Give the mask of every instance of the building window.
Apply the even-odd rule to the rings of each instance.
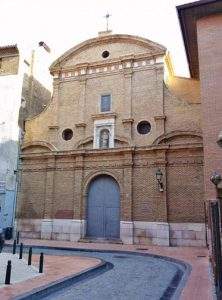
[[[111,110],[111,95],[102,95],[101,98],[100,111],[102,112],[106,112]]]
[[[109,141],[110,137],[109,130],[107,129],[103,129],[102,131],[101,129],[100,135],[100,139],[99,144],[100,148],[109,148]]]
[[[65,129],[62,133],[62,138],[67,141],[72,139],[73,135],[73,131],[70,129]]]
[[[102,57],[105,58],[109,57],[109,53],[110,55],[109,51],[106,50],[102,52]]]
[[[24,108],[26,107],[26,102],[25,98],[22,97],[21,102],[21,107]]]
[[[147,121],[142,121],[140,122],[139,122],[137,126],[137,130],[139,134],[148,134],[150,132],[151,128],[151,126],[149,122]]]

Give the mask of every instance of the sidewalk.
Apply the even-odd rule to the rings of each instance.
[[[14,255],[10,253],[0,253],[0,288],[5,287],[5,278],[7,263],[10,259],[12,268],[11,269],[11,282],[12,284],[30,279],[40,275],[43,275],[38,272],[38,269],[33,266],[28,266],[27,261],[28,260],[23,259],[19,259],[17,254],[15,255]],[[0,292],[1,294],[1,289]]]
[[[142,253],[148,253],[170,257],[184,261],[191,265],[192,270],[186,285],[183,291],[180,299],[185,300],[213,300],[212,291],[212,285],[209,274],[209,268],[208,251],[206,248],[192,247],[168,247],[152,246],[130,245],[111,244],[95,243],[82,243],[63,241],[41,240],[27,239],[23,239],[22,242],[26,245],[40,245],[57,247],[78,248],[92,249],[111,250],[136,251]],[[68,259],[64,257],[67,261],[67,264],[70,264],[70,259],[76,259],[76,257],[69,257]],[[86,260],[78,257],[76,264],[80,258],[80,260]],[[57,274],[61,278],[64,274]],[[64,258],[60,257],[59,262]],[[57,271],[59,273],[60,271],[58,266]],[[97,263],[94,260],[93,263]],[[54,274],[56,271],[54,269]],[[33,281],[38,280],[34,279]],[[34,288],[34,281],[33,286]]]

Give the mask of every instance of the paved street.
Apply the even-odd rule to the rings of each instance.
[[[85,279],[64,290],[59,286],[60,293],[55,293],[45,298],[40,298],[39,295],[36,299],[66,299],[98,299],[105,295],[105,299],[116,299],[116,293],[119,295],[123,289],[129,300],[133,298],[128,297],[130,292],[134,295],[141,289],[140,299],[159,299],[158,293],[166,287],[175,273],[178,266],[168,261],[153,260],[153,258],[148,256],[143,262],[143,257],[123,253],[125,252],[113,253],[101,253],[100,250],[127,251],[131,251],[139,253],[154,254],[175,258],[190,265],[192,269],[187,281],[183,282],[184,287],[181,296],[170,299],[193,300],[212,300],[213,290],[209,275],[208,253],[206,248],[190,247],[169,247],[126,245],[91,243],[78,243],[62,241],[23,239],[22,242],[26,245],[35,245],[38,247],[53,247],[55,248],[41,249],[45,253],[45,262],[44,275],[1,289],[1,300],[8,300],[13,298],[13,296],[31,292],[34,288],[41,289],[53,284],[58,280],[60,281],[79,272],[95,266],[100,263],[99,257],[114,264],[114,268],[106,272],[104,271],[97,277],[98,274],[91,276],[89,280]],[[158,291],[151,298],[147,296],[150,292],[151,286]],[[85,249],[94,249],[88,252],[77,251],[78,248]],[[34,255],[34,264],[38,263],[39,255]],[[36,253],[40,253],[41,248],[33,250]],[[97,289],[100,285],[100,294],[97,293]],[[56,247],[62,247],[59,251],[55,250]],[[148,298],[141,298],[142,293]],[[115,291],[110,289],[114,286]],[[71,251],[74,247],[76,251]]]
[[[100,258],[113,264],[113,268],[93,278],[88,278],[67,288],[67,287],[46,297],[41,297],[38,299],[53,300],[69,300],[73,299],[78,300],[90,300],[94,299],[99,300],[109,299],[122,300],[135,300],[150,299],[154,300],[161,299],[173,299],[172,295],[168,287],[172,287],[172,282],[178,275],[178,281],[183,274],[184,268],[179,264],[162,259],[149,256],[142,256],[139,254],[135,255],[115,252],[111,253],[97,252],[68,251],[50,250],[43,250],[47,253],[61,255],[69,255],[88,256]],[[174,286],[172,292],[175,292],[178,283],[174,282]]]

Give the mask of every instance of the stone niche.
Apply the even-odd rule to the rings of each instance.
[[[98,149],[101,148],[101,139],[106,138],[104,134],[108,135],[107,139],[107,143],[108,143],[106,148],[114,148],[114,128],[115,122],[114,118],[109,118],[111,119],[102,119],[98,120],[98,119],[94,121],[94,140],[93,147],[94,149]],[[104,136],[104,137],[102,136],[103,134]]]

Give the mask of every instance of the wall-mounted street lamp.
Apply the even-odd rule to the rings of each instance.
[[[41,41],[39,43],[39,47],[43,47],[49,54],[51,51],[51,50],[47,44],[45,42]]]
[[[210,178],[211,182],[217,187],[218,185],[222,180],[222,178],[220,174],[216,172],[214,172]]]
[[[221,131],[218,136],[217,144],[221,147],[222,147],[222,131]]]
[[[39,45],[33,49],[31,54],[31,58],[30,62],[26,60],[23,61],[27,64],[27,65],[29,68],[29,93],[28,97],[29,97],[28,107],[28,111],[31,112],[31,106],[33,101],[34,95],[34,74],[35,56],[36,50],[40,47],[44,48],[45,51],[49,53],[51,52],[51,50],[49,46],[43,41],[41,41],[37,44]]]
[[[49,53],[51,52],[51,49],[50,48],[45,42],[41,41],[38,43],[38,47],[36,47],[36,48],[32,50],[31,59],[30,63],[26,61],[28,64],[30,68],[30,75],[33,76],[34,72],[33,72],[35,60],[35,53],[37,49],[37,48],[41,47],[44,48],[45,51]]]
[[[162,171],[158,168],[156,172],[156,178],[158,183],[159,191],[162,192],[164,191],[164,188],[162,180],[163,176],[163,175]]]

